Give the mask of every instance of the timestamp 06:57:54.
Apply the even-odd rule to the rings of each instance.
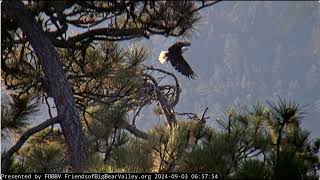
[[[165,179],[184,179],[201,180],[207,179],[210,180],[214,180],[221,179],[218,177],[220,177],[218,173],[155,173],[153,178],[156,179],[160,180]]]

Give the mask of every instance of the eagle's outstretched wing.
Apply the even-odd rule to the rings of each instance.
[[[194,79],[198,76],[193,72],[193,71],[188,63],[187,63],[182,55],[182,54],[178,55],[172,55],[174,56],[169,55],[169,60],[174,68],[179,72],[189,78]]]
[[[187,63],[182,55],[182,47],[186,46],[190,46],[190,43],[188,42],[177,42],[168,49],[168,59],[176,70],[184,75],[189,78],[194,79],[198,76],[193,72],[193,71],[188,63]]]

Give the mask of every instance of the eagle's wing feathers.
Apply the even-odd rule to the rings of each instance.
[[[193,72],[193,71],[190,66],[185,60],[183,56],[180,54],[181,55],[176,55],[172,57],[169,58],[170,61],[172,65],[176,70],[189,78],[194,79],[198,76]]]
[[[182,47],[186,46],[190,46],[192,44],[189,42],[183,42],[179,41],[181,42],[177,42],[170,47],[168,49],[168,54],[166,54],[168,59],[171,63],[174,68],[179,72],[184,75],[188,77],[188,78],[195,79],[197,76],[193,71],[182,55]]]
[[[172,45],[172,46],[168,48],[168,51],[172,52],[181,53],[182,53],[181,48],[185,46],[189,46],[192,44],[189,42],[176,42],[176,43]]]

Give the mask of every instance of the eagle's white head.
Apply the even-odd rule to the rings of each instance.
[[[166,62],[168,57],[167,55],[168,51],[161,51],[160,55],[159,56],[159,60],[161,64],[162,62],[162,64]]]
[[[167,55],[168,51],[161,51],[159,57],[159,59],[160,63],[164,64],[167,60],[168,56]],[[182,53],[183,53],[188,50],[190,49],[187,47],[182,47],[181,51],[182,49]]]

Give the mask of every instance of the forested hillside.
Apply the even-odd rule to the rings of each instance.
[[[185,111],[200,111],[207,106],[212,116],[220,115],[228,106],[250,104],[258,101],[263,102],[277,99],[279,96],[302,103],[306,110],[303,126],[311,130],[314,136],[319,136],[320,134],[316,127],[320,127],[319,119],[320,115],[320,25],[320,3],[316,2],[221,2],[213,8],[208,8],[201,12],[203,19],[200,20],[198,27],[192,35],[192,44],[190,50],[186,52],[185,56],[198,75],[199,79],[191,81],[176,73],[181,80],[183,89],[181,102],[176,108]],[[164,66],[158,63],[157,58],[158,53],[170,46],[175,41],[173,38],[167,39],[159,36],[152,39],[152,43],[145,42],[151,47],[154,57],[147,61],[155,66],[175,71],[170,65]]]

